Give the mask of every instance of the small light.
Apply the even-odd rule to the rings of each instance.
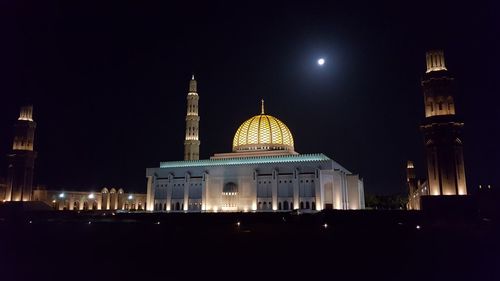
[[[128,197],[129,200],[132,200],[133,198],[132,194],[131,196],[130,194]]]
[[[56,200],[53,200],[52,203],[56,203]]]
[[[32,224],[32,221],[30,219],[29,224]]]
[[[91,224],[91,221],[89,221],[88,224]]]
[[[416,228],[418,230],[422,229],[421,228],[420,225],[417,225]]]
[[[242,224],[238,221],[237,223],[236,223],[238,227]]]
[[[59,196],[59,198],[64,198],[65,194],[64,193],[60,193]]]
[[[92,193],[87,197],[90,199],[94,199],[94,194]]]
[[[155,223],[158,225],[161,223],[159,221]]]
[[[488,189],[491,189],[491,185],[488,185]]]
[[[326,223],[322,226],[326,229],[328,226],[328,224]]]
[[[321,59],[318,59],[317,63],[319,63],[317,64],[321,66],[325,64],[325,59],[324,58],[319,58]]]

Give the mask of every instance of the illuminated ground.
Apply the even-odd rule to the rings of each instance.
[[[254,214],[250,213],[232,214],[97,214],[66,212],[27,213],[4,217],[0,222],[0,231],[3,246],[0,255],[4,267],[2,280],[49,280],[70,280],[90,277],[96,280],[116,280],[122,277],[136,277],[142,280],[169,280],[173,277],[184,277],[188,280],[195,277],[210,278],[209,280],[227,280],[256,276],[263,280],[273,276],[293,280],[301,276],[333,280],[341,278],[379,280],[397,279],[404,280],[451,280],[499,280],[500,249],[498,239],[499,229],[494,220],[475,216],[438,218],[419,213],[392,211],[344,212],[295,215],[287,213]]]

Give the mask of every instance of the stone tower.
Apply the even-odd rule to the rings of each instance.
[[[200,118],[198,114],[198,105],[199,97],[197,91],[197,83],[193,75],[190,81],[189,85],[189,89],[187,97],[187,107],[186,124],[186,128],[184,146],[184,160],[199,160],[199,149],[200,145],[199,136],[199,124]]]
[[[467,193],[463,155],[463,143],[461,133],[464,124],[455,114],[454,87],[454,79],[449,73],[445,65],[443,52],[438,50],[427,52],[426,56],[427,68],[421,83],[423,91],[425,108],[425,120],[421,127],[424,137],[426,156],[427,160],[428,180],[430,191],[430,195],[466,195]]]
[[[33,175],[34,169],[34,162],[37,154],[34,150],[34,137],[36,125],[32,118],[33,106],[30,105],[21,107],[20,115],[14,126],[14,136],[12,150],[10,154],[8,154],[8,169],[7,184],[6,201],[30,201],[32,196]]]
[[[407,161],[407,167],[406,171],[407,175],[407,183],[410,195],[414,194],[418,187],[416,177],[414,163],[411,161]]]

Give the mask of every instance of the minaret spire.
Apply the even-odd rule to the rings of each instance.
[[[184,147],[184,160],[199,160],[199,148],[200,144],[199,137],[199,122],[200,118],[198,114],[198,105],[199,97],[197,91],[197,82],[193,74],[191,79],[189,83],[189,89],[187,97],[187,103],[186,126],[185,138]]]
[[[194,74],[192,74],[192,77],[189,84],[189,93],[196,93],[197,91],[197,83],[195,79]]]
[[[264,107],[264,99],[261,99],[261,114],[264,115],[265,114]]]
[[[34,164],[37,154],[34,150],[34,140],[36,125],[32,115],[33,111],[33,106],[31,105],[21,106],[20,114],[18,119],[15,124],[14,138],[11,152],[8,156],[8,160],[9,164],[8,168],[7,187],[5,199],[7,201],[31,201],[32,197],[33,176],[34,168]]]

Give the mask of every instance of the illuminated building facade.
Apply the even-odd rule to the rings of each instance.
[[[42,188],[38,188],[33,191],[33,201],[41,201],[51,206],[56,210],[131,210],[145,210],[146,202],[146,194],[130,193],[125,193],[123,189],[107,188],[103,188],[100,192],[84,191],[66,191],[46,190]]]
[[[442,195],[467,195],[464,161],[463,156],[463,143],[461,133],[464,123],[456,116],[454,96],[454,79],[449,73],[445,65],[443,51],[428,51],[426,57],[427,69],[421,83],[424,97],[425,113],[425,120],[421,127],[424,137],[425,148],[427,163],[427,182],[418,186],[413,190],[409,184],[409,206],[420,206],[415,201],[420,201],[420,196],[425,195],[437,196]]]
[[[8,176],[6,180],[0,179],[0,200],[4,202],[7,201],[41,201],[57,210],[145,210],[146,202],[146,194],[132,193],[125,193],[123,189],[107,188],[103,188],[101,192],[81,191],[71,191],[49,190],[39,187],[33,189],[33,183],[34,161],[36,157],[36,153],[34,150],[34,136],[36,124],[33,120],[33,107],[31,105],[21,107],[20,115],[15,124],[12,152],[8,156],[9,165],[8,168]]]
[[[313,210],[334,209],[363,209],[365,205],[363,181],[357,175],[352,173],[333,160],[322,154],[300,154],[295,152],[293,136],[287,126],[280,120],[264,113],[264,103],[262,100],[261,113],[243,122],[235,133],[232,152],[216,154],[205,160],[192,159],[183,161],[161,162],[159,167],[146,169],[147,185],[147,209],[156,211],[213,212],[261,211]]]
[[[19,117],[14,126],[14,136],[12,149],[8,156],[8,174],[6,184],[5,201],[31,201],[33,181],[34,164],[37,154],[34,150],[34,139],[36,124],[33,119],[33,107],[29,105],[21,107],[21,108]]]

